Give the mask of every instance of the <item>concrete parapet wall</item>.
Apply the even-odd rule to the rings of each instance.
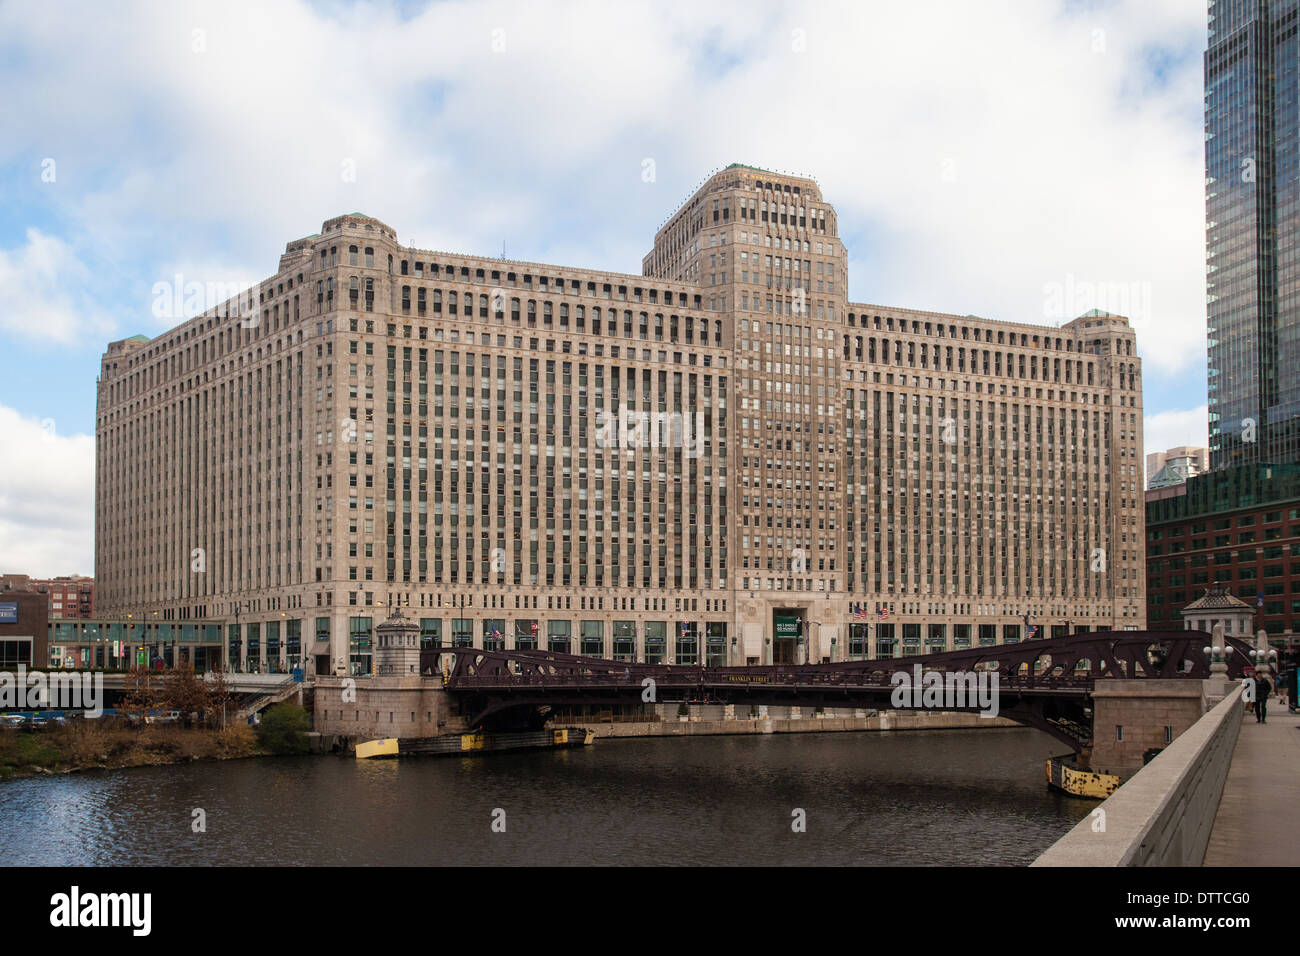
[[[1090,814],[1037,859],[1032,866],[1198,866],[1202,864],[1243,719],[1243,706],[1239,694],[1230,694],[1098,806],[1104,815]]]

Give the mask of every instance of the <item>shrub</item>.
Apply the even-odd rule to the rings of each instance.
[[[246,724],[232,724],[218,733],[218,745],[222,756],[231,757],[249,756],[254,752],[258,743],[257,738],[252,729]]]
[[[305,709],[295,703],[284,702],[273,705],[263,712],[257,731],[257,736],[261,746],[275,754],[299,754],[306,753],[308,749],[307,733],[310,729],[310,720]]]

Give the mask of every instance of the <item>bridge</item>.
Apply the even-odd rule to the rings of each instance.
[[[311,688],[312,682],[296,682],[290,674],[258,674],[234,672],[224,672],[226,686],[231,696],[230,707],[231,719],[242,721],[276,703],[296,697],[301,704],[304,690]],[[103,683],[104,689],[116,699],[126,692],[127,686],[127,675],[123,673],[104,674]],[[208,681],[212,680],[212,673],[208,672],[201,678]]]
[[[420,651],[420,672],[427,676],[442,675],[444,688],[457,700],[470,728],[505,715],[560,706],[639,703],[652,687],[654,700],[686,700],[728,704],[892,709],[898,673],[997,674],[998,715],[1045,732],[1081,753],[1093,742],[1091,699],[1100,681],[1140,679],[1202,681],[1211,675],[1203,649],[1212,638],[1201,631],[1164,631],[1108,631],[892,659],[811,664],[714,667],[625,662],[537,650],[490,651],[473,648],[434,648]],[[1229,637],[1229,677],[1240,677],[1249,660],[1249,642]],[[941,709],[974,712],[984,708],[976,699]],[[900,709],[918,709],[922,704],[908,701]]]

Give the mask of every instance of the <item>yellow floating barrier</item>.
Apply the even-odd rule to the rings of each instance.
[[[1119,775],[1080,770],[1073,766],[1074,754],[1059,757],[1049,758],[1046,762],[1046,772],[1047,782],[1050,786],[1075,796],[1102,799],[1109,797],[1120,785]]]
[[[397,757],[399,752],[397,738],[384,738],[382,739],[358,743],[355,756],[357,760],[381,757]]]

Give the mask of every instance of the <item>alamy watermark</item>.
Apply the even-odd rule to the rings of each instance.
[[[40,670],[27,671],[25,665],[19,664],[16,672],[0,671],[0,709],[13,710],[81,710],[86,717],[97,718],[103,715],[103,673],[95,671],[52,672],[48,674]]]
[[[1144,281],[1095,281],[1078,278],[1072,274],[1066,274],[1063,282],[1053,281],[1043,285],[1045,319],[1061,322],[1071,320],[1093,310],[1128,317],[1133,328],[1145,327],[1152,318],[1152,283]]]
[[[954,671],[948,672],[930,671],[924,672],[920,664],[915,664],[911,673],[904,671],[895,672],[890,679],[894,689],[891,695],[891,703],[895,708],[951,710],[979,708],[981,718],[997,717],[999,710],[999,674],[995,671]]]
[[[696,412],[693,416],[677,412],[650,412],[624,408],[616,412],[600,411],[597,416],[596,443],[599,448],[626,449],[630,455],[635,449],[661,448],[684,449],[686,458],[700,458],[703,452],[705,426],[703,412]]]
[[[260,322],[259,304],[253,301],[254,293],[260,283],[236,281],[189,281],[178,272],[169,280],[162,280],[153,284],[151,291],[153,297],[151,309],[153,316],[160,319],[177,320],[192,318],[216,309],[229,302],[229,318],[238,319],[242,328],[255,328]]]

